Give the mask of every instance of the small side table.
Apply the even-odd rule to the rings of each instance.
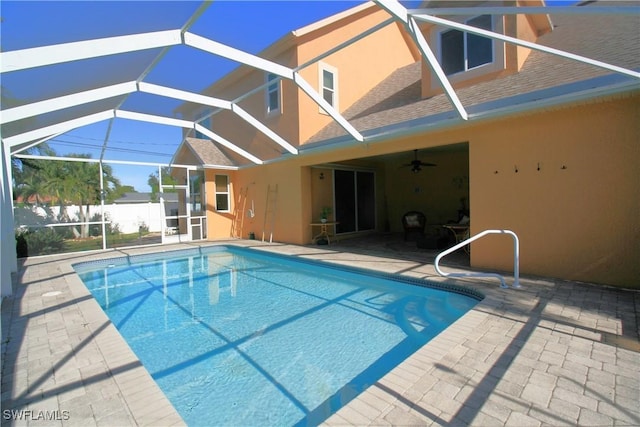
[[[450,231],[454,235],[455,241],[455,245],[469,238],[469,234],[470,226],[469,224],[447,224],[442,226]],[[469,253],[468,245],[464,247],[465,252]]]
[[[332,221],[328,221],[326,222],[316,222],[309,224],[313,227],[314,226],[319,226],[320,228],[320,233],[313,237],[313,241],[317,241],[321,238],[325,238],[329,244],[331,242],[330,237],[330,235],[328,231],[328,227],[337,225],[340,222]]]

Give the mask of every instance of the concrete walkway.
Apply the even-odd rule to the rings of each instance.
[[[640,353],[639,330],[640,292],[594,285],[524,277],[521,289],[500,289],[496,280],[475,280],[455,281],[484,293],[487,297],[458,321],[324,422],[329,425],[555,426],[562,425],[599,426],[640,425]],[[185,424],[70,267],[72,263],[105,258],[193,247],[196,243],[161,247],[120,250],[114,252],[32,258],[24,262],[15,281],[15,294],[2,302],[2,425],[61,426],[181,425]],[[263,244],[240,240],[226,243],[257,246],[265,250],[447,282],[435,274],[432,264],[425,263],[425,254],[403,254],[372,249],[369,244],[359,247],[347,242],[328,247]]]

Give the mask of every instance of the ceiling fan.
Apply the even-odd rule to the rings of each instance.
[[[422,167],[432,167],[437,166],[436,164],[423,162],[422,161],[418,159],[418,151],[416,148],[414,151],[414,160],[409,163],[402,165],[403,167],[407,167],[411,166],[411,170],[413,173],[417,173],[421,171]]]

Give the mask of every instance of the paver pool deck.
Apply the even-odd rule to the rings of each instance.
[[[447,279],[438,276],[430,263],[424,262],[420,254],[407,256],[338,244],[327,247],[266,244],[254,241],[234,240],[201,243],[201,245],[230,244],[255,247],[270,251],[467,286],[483,293],[487,297],[459,320],[325,421],[325,425],[560,426],[640,426],[640,292],[596,285],[533,277],[521,277],[522,289],[500,289],[497,279]],[[58,255],[21,260],[18,274],[14,278],[14,294],[2,301],[2,425],[59,426],[185,425],[181,418],[71,268],[72,263],[153,252],[193,248],[198,242],[158,247],[124,249],[100,253]]]

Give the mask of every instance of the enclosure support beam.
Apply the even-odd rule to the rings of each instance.
[[[463,120],[468,120],[468,115],[456,92],[438,61],[436,56],[430,47],[415,20],[411,18],[408,23],[412,35],[418,46],[423,58],[435,74],[444,90],[447,97]]]
[[[494,32],[459,23],[449,20],[427,15],[416,15],[412,18],[422,21],[455,29],[477,35],[514,44],[535,50],[555,55],[622,74],[636,78],[640,78],[640,72],[627,69],[579,55],[524,40]]]
[[[328,114],[346,131],[356,140],[360,142],[364,142],[364,138],[360,132],[354,127],[321,96],[317,93],[309,83],[296,71],[294,74],[294,81],[303,92],[304,92],[313,100]]]
[[[184,44],[204,51],[219,56],[269,72],[291,80],[293,79],[293,70],[287,67],[240,50],[192,33],[188,32],[183,34],[184,40]]]
[[[4,142],[10,146],[14,146],[33,141],[40,138],[46,138],[56,134],[63,133],[71,130],[80,127],[106,120],[114,117],[114,110],[107,110],[102,112],[93,114],[64,122],[60,122],[56,124],[42,128],[37,129],[10,137],[4,139]]]
[[[114,97],[125,95],[136,91],[136,86],[135,82],[128,82],[119,84],[103,87],[49,99],[4,110],[3,109],[0,118],[0,123],[4,124],[10,122],[26,118],[40,115],[59,110]]]
[[[256,164],[261,164],[264,162],[255,156],[232,143],[221,136],[215,133],[201,125],[197,123],[195,125],[195,130],[207,136],[212,140],[220,144],[233,151]]]
[[[103,250],[107,249],[106,235],[105,212],[105,196],[104,181],[103,164],[101,159],[99,163],[100,183],[100,190],[101,212],[101,217],[102,225],[101,223],[102,235],[102,240]]]
[[[290,144],[276,133],[262,123],[245,110],[236,104],[232,104],[231,109],[234,113],[258,130],[282,147],[292,154],[297,155],[298,151],[295,147]]]
[[[11,272],[17,272],[17,258],[14,234],[14,224],[13,205],[11,164],[10,147],[4,141],[0,141],[1,158],[0,159],[0,248],[0,298],[11,295],[12,293],[12,287]]]
[[[4,52],[0,53],[0,72],[11,72],[31,68],[62,63],[141,50],[177,45],[182,43],[180,29],[112,37],[75,42]]]

